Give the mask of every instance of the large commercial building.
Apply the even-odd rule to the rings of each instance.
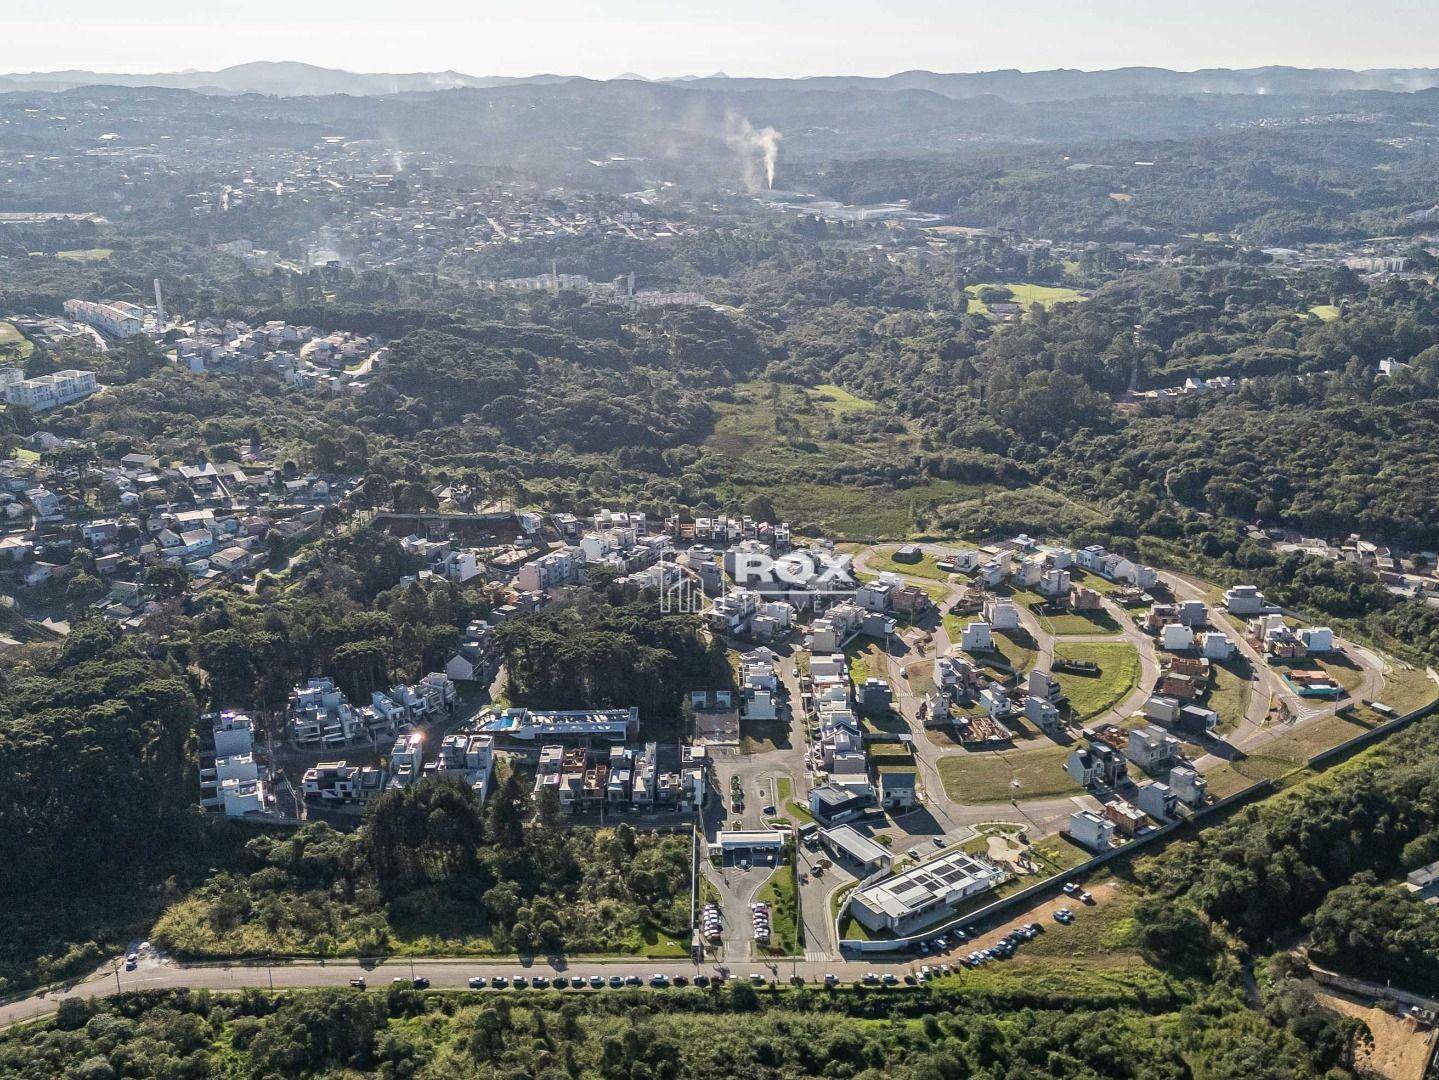
[[[4,388],[5,399],[8,404],[25,407],[32,412],[39,412],[75,401],[97,391],[99,387],[94,372],[72,369],[67,369],[51,374],[14,382]]]
[[[870,931],[888,931],[903,935],[948,917],[966,898],[994,888],[1004,880],[1007,872],[958,848],[935,859],[856,892],[850,902],[851,914]]]
[[[144,328],[144,309],[126,302],[100,303],[76,299],[66,300],[63,306],[66,316],[72,320],[92,327],[111,337],[123,339],[141,334]]]

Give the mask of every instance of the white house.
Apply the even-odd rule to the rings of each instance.
[[[1115,824],[1107,818],[1088,810],[1080,810],[1071,815],[1068,825],[1068,833],[1071,839],[1092,851],[1102,852],[1111,848],[1115,830]]]
[[[1015,630],[1021,626],[1019,608],[1012,601],[1003,599],[995,599],[985,602],[983,609],[983,616],[985,621],[989,623],[992,629],[999,630]]]
[[[1160,646],[1167,651],[1182,651],[1192,649],[1195,643],[1194,633],[1191,627],[1178,623],[1170,623],[1162,627],[1160,637]]]
[[[994,649],[990,623],[982,621],[974,621],[965,625],[962,632],[961,641],[961,648],[966,651],[984,651]]]
[[[1003,719],[1013,714],[1014,706],[1001,687],[992,685],[982,690],[979,696],[979,704],[991,718],[998,719]]]
[[[1264,596],[1255,585],[1240,585],[1229,588],[1224,595],[1225,608],[1233,615],[1254,615],[1263,613],[1269,610],[1269,606]]]
[[[1321,653],[1327,653],[1333,650],[1334,646],[1332,629],[1325,627],[1300,628],[1297,633],[1300,641],[1308,654]]]
[[[1215,661],[1222,662],[1229,660],[1233,655],[1235,651],[1234,643],[1222,632],[1211,631],[1200,635],[1201,651],[1204,657]]]

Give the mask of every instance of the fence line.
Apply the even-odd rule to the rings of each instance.
[[[1311,768],[1318,768],[1345,756],[1350,752],[1379,741],[1391,734],[1411,725],[1418,720],[1430,715],[1439,709],[1439,698],[1436,699],[1408,713],[1363,732],[1338,745],[1319,752],[1308,759],[1306,765]]]

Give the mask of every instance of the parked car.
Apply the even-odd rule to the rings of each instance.
[[[694,977],[694,984],[699,987],[708,987],[710,983],[710,977],[704,974],[699,974]]]
[[[430,988],[430,980],[422,976],[418,976],[411,980],[412,988],[422,990]]]
[[[661,973],[655,973],[650,980],[650,985],[655,988],[665,988],[669,986],[669,978],[665,975]]]
[[[532,983],[533,987],[540,989],[548,988],[549,984],[549,980],[546,976],[538,975],[532,978]]]
[[[1074,896],[1080,891],[1078,884],[1072,881],[1065,883],[1062,887],[1062,891],[1067,895]]]
[[[624,981],[625,985],[632,987],[640,987],[643,983],[642,979],[637,975],[632,974],[625,977]]]
[[[624,979],[618,975],[612,975],[608,981],[610,988],[621,988],[624,984]]]
[[[562,975],[554,977],[553,984],[556,988],[563,989],[568,989],[570,986],[570,979],[567,977]]]
[[[524,976],[515,976],[511,985],[516,989],[523,989],[528,988],[529,984],[528,979]]]
[[[494,976],[491,981],[492,988],[503,989],[508,985],[508,979],[504,976]]]
[[[602,989],[605,984],[605,980],[603,976],[595,974],[589,977],[589,986],[594,989]]]
[[[364,990],[367,986],[366,979],[362,977],[357,978],[353,978],[349,980],[349,985],[353,988]]]
[[[833,973],[826,973],[824,976],[824,983],[826,986],[833,987],[838,985],[839,981],[838,976]]]
[[[486,987],[486,979],[482,976],[476,976],[468,979],[468,987],[471,989],[482,989]]]

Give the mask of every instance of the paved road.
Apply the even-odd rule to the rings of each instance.
[[[1196,762],[1201,770],[1210,768],[1233,756],[1234,748],[1250,755],[1273,741],[1333,714],[1340,708],[1360,698],[1382,699],[1386,662],[1370,650],[1336,637],[1336,643],[1361,669],[1360,680],[1353,693],[1336,701],[1322,701],[1299,698],[1245,637],[1243,621],[1214,606],[1206,583],[1190,575],[1166,572],[1160,575],[1179,599],[1202,599],[1210,603],[1210,622],[1234,641],[1240,653],[1248,662],[1254,674],[1249,705],[1244,718],[1225,738],[1227,749],[1201,756]],[[1295,719],[1292,723],[1276,725],[1269,723],[1269,708],[1273,701],[1284,701]]]
[[[766,979],[788,980],[793,974],[815,983],[831,971],[847,982],[858,981],[866,971],[905,973],[916,969],[918,961],[902,963],[833,960],[819,962],[783,959],[726,963],[639,959],[517,962],[476,959],[421,958],[362,964],[353,960],[265,965],[187,965],[159,962],[120,975],[119,984],[112,972],[99,973],[68,989],[39,995],[0,1006],[0,1027],[52,1013],[64,999],[105,997],[121,992],[184,987],[228,991],[255,988],[289,989],[348,986],[351,979],[365,978],[370,990],[386,988],[394,978],[427,977],[434,989],[464,989],[471,976],[544,976],[638,975],[646,979],[654,973],[692,977],[699,972],[713,977],[726,971],[743,980],[756,973]]]

